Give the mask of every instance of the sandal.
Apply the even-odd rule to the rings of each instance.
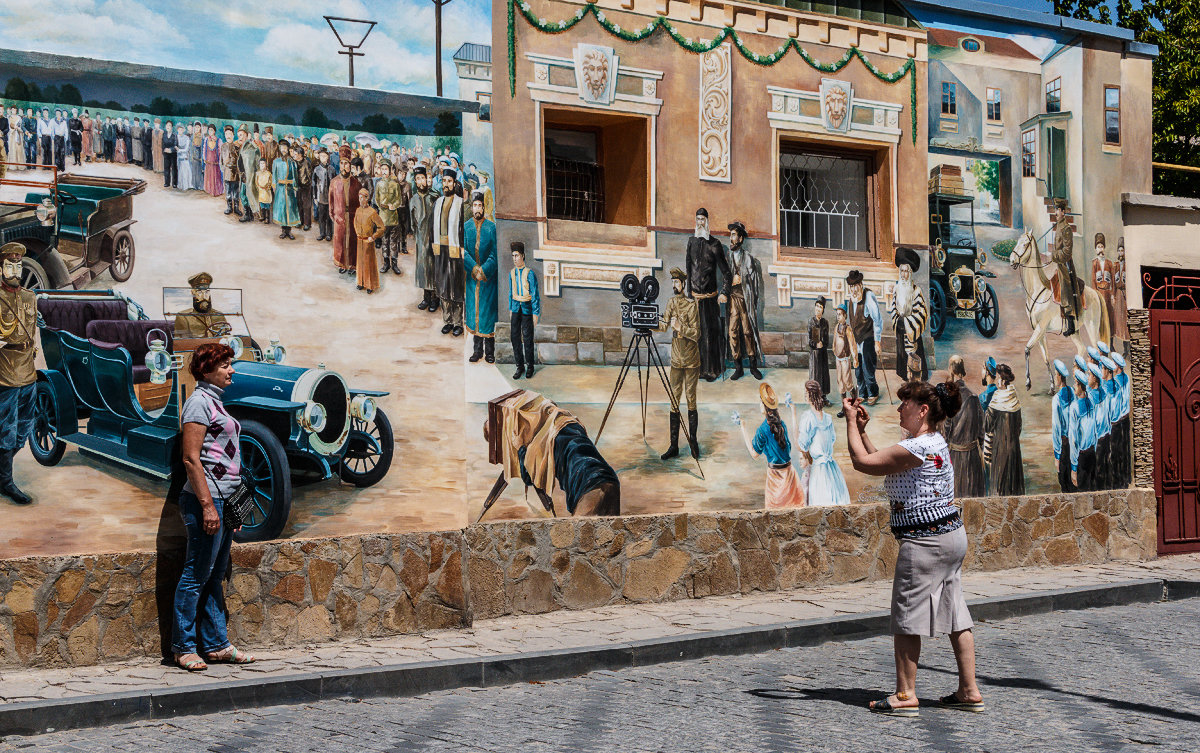
[[[943,707],[978,713],[985,711],[985,706],[982,700],[977,702],[965,702],[958,699],[957,691],[939,699],[939,704]]]
[[[178,666],[189,672],[205,671],[208,667],[204,660],[198,654],[192,653],[187,654],[175,654],[175,661]],[[196,658],[189,660],[184,660],[190,656]]]
[[[226,649],[221,652],[208,653],[207,657],[210,662],[236,664],[247,664],[255,662],[256,658],[250,654],[239,651],[236,647],[231,646],[226,650],[230,653],[225,653]]]
[[[885,715],[903,717],[915,717],[919,715],[919,706],[907,707],[893,707],[888,700],[888,696],[882,699],[868,703],[869,710],[874,713]],[[898,700],[907,700],[907,693],[902,694],[897,694]]]

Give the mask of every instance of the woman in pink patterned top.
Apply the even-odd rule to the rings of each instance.
[[[187,478],[179,502],[187,534],[187,551],[182,574],[175,594],[172,633],[172,648],[176,664],[190,672],[207,669],[206,660],[241,664],[255,661],[253,657],[233,647],[228,640],[222,578],[228,566],[233,532],[223,524],[223,500],[242,483],[239,445],[240,425],[226,410],[220,397],[232,381],[234,352],[229,346],[219,343],[205,343],[194,350],[189,369],[198,382],[181,410],[183,460]]]

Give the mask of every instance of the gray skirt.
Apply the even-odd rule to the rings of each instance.
[[[961,566],[967,550],[967,540],[964,527],[944,534],[900,541],[892,592],[890,628],[893,635],[931,636],[970,629],[973,625],[962,591],[961,580]]]

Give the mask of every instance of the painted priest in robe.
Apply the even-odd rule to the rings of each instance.
[[[901,248],[896,251],[895,262],[899,271],[899,278],[895,286],[890,313],[895,335],[896,373],[904,381],[919,379],[923,381],[928,380],[928,371],[926,363],[923,336],[928,324],[928,310],[923,293],[915,283],[913,276],[920,268],[920,256],[909,248]]]
[[[353,220],[358,207],[360,186],[357,178],[352,175],[349,160],[342,160],[339,174],[330,182],[329,193],[329,209],[333,227],[332,245],[334,263],[340,273],[356,272],[357,244],[353,231]]]
[[[829,328],[828,322],[824,315],[827,302],[825,296],[819,296],[814,305],[813,314],[808,323],[809,380],[817,382],[821,387],[824,396],[822,407],[830,405],[827,396],[830,390],[828,354],[830,345]]]
[[[696,212],[694,236],[688,239],[686,254],[687,294],[697,303],[700,332],[699,342],[700,354],[700,377],[712,383],[723,374],[726,333],[722,320],[720,304],[725,302],[725,296],[721,295],[721,280],[730,278],[726,255],[720,242],[710,236],[708,211],[701,207]]]
[[[699,326],[696,302],[683,294],[687,276],[684,271],[676,267],[671,270],[673,294],[660,321],[659,331],[672,331],[669,383],[677,405],[686,397],[688,409],[688,430],[689,444],[693,458],[699,460],[697,390],[700,361],[699,344]],[[680,412],[673,408],[670,417],[670,447],[659,459],[668,460],[679,455],[679,436],[682,418]]]
[[[464,230],[464,267],[466,275],[466,292],[464,304],[464,326],[473,338],[473,352],[468,361],[475,363],[484,358],[488,364],[494,363],[495,329],[497,317],[498,275],[497,235],[496,226],[493,221],[486,219],[484,198],[481,193],[476,193],[471,200],[471,218],[466,224]]]
[[[434,256],[433,263],[436,288],[443,314],[444,325],[440,332],[458,337],[463,334],[463,306],[465,291],[465,271],[462,251],[463,213],[463,199],[456,194],[456,171],[447,167],[442,173],[442,195],[434,205],[433,212],[434,233],[435,239],[433,246]]]
[[[751,374],[760,381],[763,377],[758,367],[764,364],[759,333],[758,306],[763,290],[763,280],[760,262],[743,247],[748,233],[743,223],[736,221],[727,226],[730,233],[730,247],[725,260],[730,273],[723,278],[722,296],[727,305],[728,319],[729,351],[735,366],[731,379],[736,380],[744,376],[743,359],[747,361]]]
[[[413,234],[415,251],[414,280],[415,286],[422,290],[423,296],[418,305],[418,309],[436,313],[439,306],[434,276],[432,242],[432,228],[433,206],[437,198],[430,187],[427,169],[423,166],[415,166],[414,171],[414,190],[410,198],[408,210]]]
[[[599,452],[578,418],[538,393],[522,390],[505,397],[499,404],[494,419],[489,409],[489,419],[484,425],[484,437],[494,449],[488,457],[502,466],[505,479],[520,478],[527,487],[532,486],[546,511],[553,511],[553,491],[558,488],[564,493],[567,512],[573,516],[614,516],[620,514],[620,483],[616,473]]]
[[[1020,439],[1022,424],[1021,406],[1014,386],[1015,378],[1011,368],[1006,364],[998,364],[997,369],[998,387],[991,399],[984,415],[983,431],[984,435],[984,461],[988,466],[992,494],[1002,496],[1020,496],[1025,494],[1025,482]]]
[[[274,187],[274,195],[272,209],[272,219],[282,227],[279,238],[294,239],[292,228],[301,224],[297,194],[297,164],[291,157],[289,146],[286,142],[278,143],[278,155],[271,166],[272,180]]]
[[[983,430],[983,410],[978,399],[966,384],[966,369],[962,357],[956,354],[949,358],[948,366],[950,378],[958,387],[961,398],[961,409],[957,415],[947,419],[942,432],[949,446],[951,462],[954,470],[954,491],[956,499],[986,496],[986,486],[982,452]]]
[[[3,266],[0,276],[0,370],[0,493],[20,506],[30,504],[33,500],[16,485],[13,476],[13,462],[16,454],[32,435],[36,413],[36,361],[38,336],[36,299],[34,293],[21,287],[22,260],[26,253],[26,246],[16,242],[0,245],[0,260]]]

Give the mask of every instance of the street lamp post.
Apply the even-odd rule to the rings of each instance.
[[[354,57],[361,57],[365,54],[357,51],[362,46],[377,22],[367,20],[339,17],[323,16],[337,38],[340,45],[346,49],[339,51],[339,54],[348,55],[349,71],[349,86],[354,87]],[[335,25],[335,21],[347,24],[360,24],[366,27],[357,43],[348,43],[342,36]],[[348,35],[347,39],[352,39]]]

